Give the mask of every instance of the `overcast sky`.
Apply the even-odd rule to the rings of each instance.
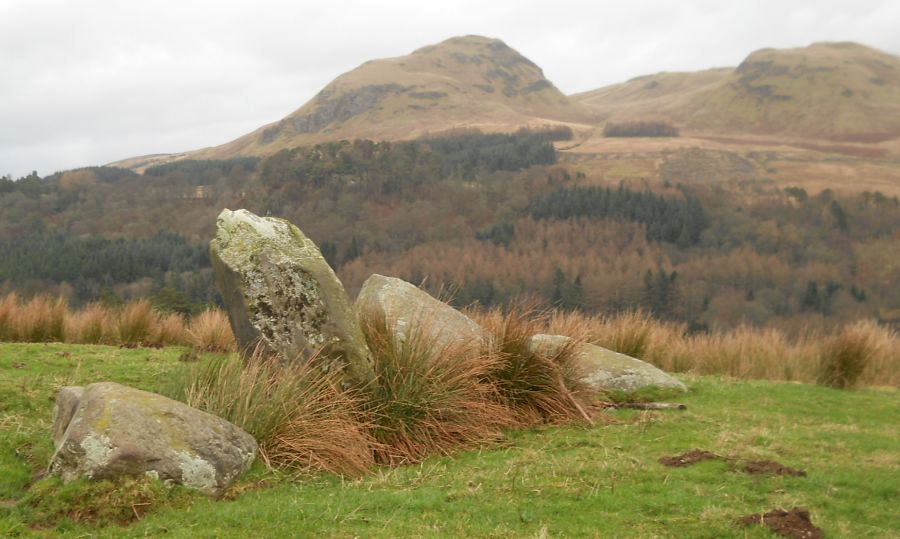
[[[543,68],[545,75],[565,93],[584,91],[649,73],[735,65],[756,48],[802,46],[817,41],[852,40],[900,55],[900,0],[652,1],[484,0],[472,1],[307,1],[83,0],[74,1],[0,0],[0,173],[18,177],[36,169],[41,176],[69,168],[100,164],[136,155],[189,150],[223,143],[296,110],[332,79],[369,59],[397,56],[456,35],[477,34],[500,38]]]

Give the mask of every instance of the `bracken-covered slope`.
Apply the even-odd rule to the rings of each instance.
[[[589,122],[590,109],[566,97],[546,78],[539,67],[500,40],[477,36],[454,37],[438,44],[421,48],[407,56],[369,61],[334,80],[302,107],[282,120],[265,126],[228,144],[200,152],[204,156],[221,158],[237,155],[263,155],[294,146],[331,140],[362,138],[394,140],[415,138],[423,135],[461,128],[478,128],[484,131],[509,131],[522,127]]]
[[[592,107],[610,121],[648,120],[667,120],[689,131],[703,132],[767,134],[866,142],[900,137],[900,57],[853,43],[817,43],[807,47],[791,49],[765,49],[754,52],[735,69],[717,69],[692,73],[664,73],[633,79],[628,82],[572,96],[577,100]]]

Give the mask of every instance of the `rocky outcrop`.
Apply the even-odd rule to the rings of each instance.
[[[578,365],[583,375],[583,381],[594,390],[607,390],[611,389],[627,391],[632,391],[649,386],[682,390],[688,389],[683,383],[653,365],[629,356],[587,343],[576,343],[575,349]],[[542,334],[531,337],[528,346],[551,355],[572,340],[567,336]]]
[[[305,360],[315,355],[319,366],[327,371],[342,370],[350,383],[367,383],[374,375],[371,358],[357,319],[340,281],[322,256],[316,245],[295,226],[282,219],[257,216],[245,210],[230,211],[226,209],[218,217],[216,237],[211,241],[211,256],[218,287],[224,300],[234,334],[242,350],[246,352],[260,341],[288,361]]]
[[[109,479],[121,476],[147,475],[187,486],[215,496],[220,495],[253,461],[257,447],[254,438],[228,421],[159,395],[108,382],[79,387],[65,387],[60,390],[54,408],[53,438],[56,449],[49,466],[49,473],[61,476],[67,482],[78,478]]]
[[[421,337],[434,344],[435,348],[445,348],[451,346],[457,348],[465,347],[473,351],[479,350],[488,340],[488,334],[478,324],[462,313],[411,284],[401,279],[374,274],[365,281],[355,303],[355,307],[363,324],[384,322],[406,336],[412,328],[422,332]]]

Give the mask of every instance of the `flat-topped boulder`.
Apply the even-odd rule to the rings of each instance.
[[[407,335],[414,328],[422,333],[422,337],[433,343],[436,348],[445,348],[451,346],[457,348],[468,348],[476,353],[488,340],[488,334],[481,326],[464,314],[402,279],[373,274],[364,283],[355,302],[355,307],[363,324],[385,322],[401,335]]]
[[[96,479],[111,479],[122,476],[148,475],[161,480],[177,483],[214,496],[220,495],[236,478],[252,464],[258,445],[253,437],[228,421],[163,396],[105,381],[83,387],[64,387],[59,391],[55,405],[52,432],[56,450],[49,463],[49,473],[60,476],[66,482],[79,478]]]
[[[341,370],[354,383],[367,383],[374,375],[371,357],[358,321],[342,284],[315,244],[294,225],[283,219],[257,216],[246,210],[231,211],[226,209],[218,216],[216,237],[211,241],[210,249],[217,285],[222,295],[233,331],[241,350],[245,353],[261,342],[287,361],[304,361],[314,356],[319,366],[327,371]]]
[[[671,389],[688,390],[683,383],[656,367],[641,360],[588,343],[576,343],[574,349],[579,367],[583,375],[582,381],[591,388],[598,391],[610,389],[628,391],[632,391],[649,386]],[[540,334],[530,337],[529,346],[546,354],[551,355],[572,341],[568,336]]]

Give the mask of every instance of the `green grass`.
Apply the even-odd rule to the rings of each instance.
[[[126,527],[115,524],[104,527],[73,521],[63,509],[30,502],[45,492],[66,494],[79,512],[78,488],[90,493],[92,486],[78,483],[64,487],[48,478],[28,486],[50,456],[49,417],[55,388],[68,383],[113,380],[150,390],[177,367],[181,349],[134,350],[97,346],[0,344],[0,536],[15,535],[113,537],[155,535],[174,537],[318,536],[323,537],[775,537],[762,528],[740,528],[732,523],[738,517],[779,507],[809,507],[813,521],[831,537],[900,537],[900,516],[895,507],[900,494],[900,392],[893,389],[836,390],[818,386],[705,378],[687,379],[693,391],[678,400],[688,405],[688,411],[649,412],[617,411],[610,414],[614,423],[592,427],[550,427],[510,434],[501,447],[430,459],[413,466],[380,469],[358,481],[321,474],[293,482],[256,465],[227,501],[214,501],[177,490],[170,497],[152,491],[146,517]],[[656,459],[698,447],[740,459],[770,459],[807,471],[808,477],[751,476],[734,470],[726,462],[708,461],[685,468],[664,468]],[[136,487],[125,484],[123,497]]]

